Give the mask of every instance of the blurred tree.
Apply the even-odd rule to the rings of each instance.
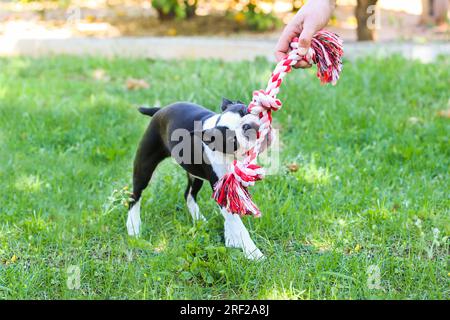
[[[439,25],[447,23],[447,18],[449,7],[449,0],[435,0],[433,1],[434,13],[434,17],[433,15],[436,24]]]
[[[296,12],[304,5],[305,1],[306,0],[292,0],[292,11],[295,12]]]
[[[185,0],[184,3],[185,3],[186,11],[186,16],[188,19],[194,17],[196,13],[196,11],[198,4],[198,0]]]
[[[152,0],[152,5],[154,9],[158,12],[158,16],[160,20],[170,20],[176,18],[191,18],[195,15],[196,7],[197,9],[198,0]]]
[[[273,5],[276,0],[267,0],[263,1],[255,0],[233,0],[229,2],[228,15],[233,17],[235,21],[239,25],[244,26],[249,29],[256,31],[263,31],[272,30],[281,25],[280,19],[271,12],[265,12],[261,7],[261,3],[271,4],[273,10]]]
[[[265,13],[260,9],[258,5],[258,1],[254,0],[250,0],[245,8],[244,13],[247,24],[250,28],[257,31],[261,31],[270,30],[276,28],[279,24],[279,20],[276,16],[271,13]]]
[[[439,25],[447,23],[447,17],[449,6],[449,0],[422,0],[422,13],[420,21],[421,24],[428,24],[430,23]]]
[[[374,10],[378,0],[357,0],[357,5],[355,10],[355,14],[357,22],[357,37],[358,41],[373,41],[375,38],[375,27],[370,25],[369,20],[372,19],[372,22],[376,22],[374,20],[376,16]]]

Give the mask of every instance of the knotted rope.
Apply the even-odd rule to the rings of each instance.
[[[234,161],[228,173],[219,180],[214,187],[213,197],[221,207],[225,207],[230,213],[242,215],[251,214],[255,216],[260,216],[260,210],[253,202],[247,188],[254,185],[256,181],[264,179],[264,169],[255,162],[265,143],[269,144],[273,138],[272,123],[272,112],[280,109],[282,105],[281,101],[276,97],[284,78],[299,61],[303,60],[309,63],[317,65],[317,75],[322,84],[331,83],[336,84],[342,69],[342,58],[343,52],[342,41],[336,34],[326,31],[319,31],[312,39],[311,46],[303,56],[299,54],[298,38],[294,38],[290,45],[291,50],[287,56],[277,64],[268,82],[267,89],[254,91],[252,100],[248,106],[248,111],[253,114],[258,115],[260,119],[260,125],[254,147],[247,152],[246,157],[243,161]]]

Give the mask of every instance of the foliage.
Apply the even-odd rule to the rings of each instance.
[[[243,10],[232,14],[233,17],[236,22],[241,25],[245,25],[247,27],[252,30],[259,31],[263,31],[272,30],[281,25],[281,21],[272,13],[267,13],[263,12],[259,6],[257,5],[258,1],[248,1],[245,6]]]
[[[166,20],[164,19],[183,18],[189,18],[195,15],[195,10],[197,6],[198,0],[152,0],[152,5],[157,11],[161,20]]]
[[[278,26],[280,22],[278,18],[271,13],[265,13],[261,10],[258,7],[254,1],[250,1],[244,13],[246,22],[249,27],[257,31],[271,30]]]
[[[193,225],[183,197],[186,180],[185,172],[170,160],[162,162],[142,199],[142,233],[139,239],[128,237],[125,226],[134,152],[149,120],[136,111],[136,104],[165,105],[178,100],[194,101],[218,111],[222,96],[248,101],[252,91],[262,87],[274,66],[261,58],[251,62],[227,63],[219,61],[164,61],[144,59],[118,59],[51,57],[42,59],[20,58],[1,58],[0,64],[0,299],[215,299],[256,299],[277,298],[296,299],[449,299],[448,255],[450,227],[449,214],[449,119],[438,116],[438,110],[448,109],[448,58],[424,65],[397,57],[346,62],[342,78],[336,87],[320,86],[312,69],[292,72],[279,95],[285,106],[273,116],[282,144],[279,174],[269,176],[251,190],[263,213],[261,219],[243,218],[252,237],[268,258],[258,263],[246,261],[239,249],[223,248],[223,220],[206,185],[199,195],[199,205],[208,222]],[[72,290],[67,286],[69,266],[78,266],[81,272],[80,287]],[[128,90],[126,84],[130,77],[145,80],[150,89]],[[369,282],[379,270],[379,285]]]

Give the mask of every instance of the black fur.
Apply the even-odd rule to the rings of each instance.
[[[199,105],[186,102],[178,102],[163,108],[156,108],[140,107],[139,111],[143,114],[153,117],[140,143],[134,160],[133,183],[133,192],[132,197],[134,201],[130,204],[130,208],[138,201],[143,191],[147,186],[155,169],[160,162],[168,157],[173,156],[171,151],[179,145],[180,141],[172,141],[171,136],[176,129],[183,129],[192,132],[190,142],[192,151],[188,163],[176,160],[188,173],[188,191],[191,186],[196,195],[204,182],[200,179],[208,180],[212,186],[217,182],[218,178],[214,172],[211,165],[202,161],[205,159],[203,141],[212,149],[220,151],[229,150],[237,150],[237,140],[233,131],[229,130],[225,127],[217,127],[197,133],[194,124],[198,120],[202,125],[206,120],[215,115],[215,113]],[[237,112],[242,116],[246,114],[246,106],[242,103],[223,99],[222,110]],[[215,137],[222,136],[222,145]],[[182,160],[183,154],[176,155]],[[201,163],[193,161],[200,159]]]
[[[142,114],[150,116],[154,116],[161,108],[159,108],[155,107],[153,108],[143,107],[144,106],[138,108],[138,109]]]

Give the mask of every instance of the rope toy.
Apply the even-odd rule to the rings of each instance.
[[[243,161],[234,160],[229,171],[214,186],[213,197],[220,206],[226,208],[230,213],[242,215],[252,215],[259,217],[262,213],[253,201],[247,188],[254,185],[258,181],[264,178],[264,169],[256,163],[258,154],[263,151],[264,143],[268,146],[273,139],[272,122],[272,112],[280,109],[282,105],[281,101],[276,97],[285,76],[292,71],[292,66],[303,60],[309,63],[317,65],[317,75],[322,84],[331,83],[335,85],[342,69],[343,42],[336,34],[322,30],[317,33],[312,39],[311,46],[303,56],[299,54],[298,38],[294,38],[290,45],[291,50],[287,56],[277,64],[268,82],[266,90],[253,91],[252,100],[248,106],[249,113],[258,115],[260,119],[260,125],[254,147],[247,152],[246,157]]]

